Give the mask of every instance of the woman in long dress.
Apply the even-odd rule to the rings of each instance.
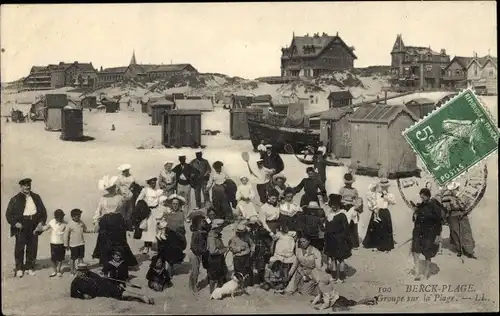
[[[369,195],[368,200],[368,207],[372,212],[372,213],[363,243],[363,248],[376,248],[377,250],[387,252],[394,249],[393,229],[391,215],[388,207],[395,204],[395,199],[394,195],[388,192],[389,182],[386,178],[382,178],[379,183],[375,185],[375,192]],[[376,220],[376,213],[377,211],[379,220]],[[368,190],[372,191],[372,184]]]
[[[184,214],[182,208],[186,204],[186,200],[181,196],[174,194],[167,198],[166,202],[168,206],[165,208],[161,207],[162,212],[165,212],[164,217],[167,222],[166,233],[166,239],[158,239],[158,253],[168,264],[169,275],[173,276],[173,266],[182,263],[185,257],[184,251],[187,246],[186,233],[184,224],[185,222]]]
[[[213,165],[214,172],[210,173],[210,178],[207,184],[207,190],[212,190],[212,204],[217,214],[218,218],[223,219],[226,221],[231,221],[233,217],[233,213],[228,196],[226,192],[226,188],[224,184],[229,177],[226,172],[222,170],[223,163],[219,161],[215,161]]]
[[[248,178],[245,176],[240,177],[241,183],[238,187],[236,193],[236,198],[238,202],[237,207],[243,219],[250,219],[250,217],[258,215],[255,209],[255,204],[254,206],[253,200],[255,197],[255,192],[252,186],[248,181]]]
[[[118,176],[117,183],[118,193],[122,196],[123,200],[123,206],[120,211],[123,216],[128,224],[130,229],[132,226],[131,216],[133,212],[135,204],[134,196],[132,190],[132,185],[135,181],[134,177],[130,174],[131,165],[127,164],[122,164],[117,169],[122,173]]]
[[[110,178],[106,176],[100,182],[100,187],[108,192],[101,198],[98,209],[94,218],[98,223],[98,235],[96,245],[94,249],[92,257],[99,259],[99,263],[103,265],[103,273],[107,274],[109,270],[108,264],[111,259],[113,250],[118,249],[122,249],[124,262],[129,267],[138,265],[138,263],[131,250],[127,242],[127,224],[122,215],[118,212],[121,205],[121,196],[116,191],[116,177]],[[115,197],[118,196],[119,200]]]
[[[141,222],[140,227],[142,230],[142,235],[141,239],[144,243],[143,250],[142,248],[144,254],[148,254],[150,252],[154,242],[156,241],[157,229],[157,218],[161,217],[158,209],[159,203],[159,199],[163,192],[162,190],[156,188],[156,184],[157,178],[153,177],[146,181],[147,186],[143,188],[137,199],[136,204],[141,200],[145,201],[149,208],[150,208],[151,212],[147,218]]]

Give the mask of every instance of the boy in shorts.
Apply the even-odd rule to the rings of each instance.
[[[88,230],[85,224],[81,221],[81,217],[82,211],[79,209],[73,209],[70,213],[72,219],[67,225],[64,237],[64,246],[71,251],[71,274],[75,276],[75,262],[79,263],[83,263],[83,259],[85,255],[85,244],[84,237],[83,233],[93,233],[93,230]]]

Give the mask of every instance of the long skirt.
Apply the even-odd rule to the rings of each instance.
[[[300,200],[300,206],[306,206],[311,202],[313,201],[318,203],[319,205],[319,199],[317,194],[315,195],[313,195],[303,194]]]
[[[248,255],[238,256],[233,256],[233,264],[234,272],[236,273],[240,273],[245,276],[250,276],[252,272],[251,266],[250,255],[251,254],[246,254]]]
[[[455,248],[458,252],[462,252],[470,255],[474,254],[475,242],[473,237],[470,223],[468,217],[464,217],[460,220],[457,216],[449,216],[448,220],[450,232],[450,242]]]
[[[225,186],[216,184],[212,188],[212,202],[217,218],[228,220],[232,220],[233,216],[232,210],[227,196]]]
[[[358,248],[360,244],[359,242],[358,223],[355,223],[351,221],[348,228],[349,230],[349,236],[352,248]]]
[[[387,209],[380,209],[379,212],[380,222],[374,222],[374,213],[372,213],[369,223],[366,235],[363,241],[363,248],[375,248],[380,251],[389,251],[394,249],[393,229],[390,211]]]
[[[130,267],[135,266],[139,263],[138,262],[131,250],[127,242],[113,241],[109,239],[105,234],[99,233],[97,239],[96,246],[93,253],[92,258],[99,258],[99,264],[104,265],[108,263],[112,258],[112,254],[115,249],[121,249],[123,252],[123,257],[126,265]]]
[[[298,292],[303,295],[318,295],[318,285],[316,281],[312,281],[310,272],[313,270],[303,269],[301,270],[297,269],[291,277],[290,281],[286,287],[285,292],[290,293]],[[309,277],[309,281],[304,281],[302,277],[305,275]]]
[[[253,216],[258,216],[257,212],[254,205],[252,201],[244,201],[240,200],[237,205],[238,210],[241,212],[242,216],[244,219],[248,219]]]
[[[148,218],[146,219],[147,223],[147,229],[143,230],[142,233],[141,240],[145,242],[150,242],[152,243],[156,241],[157,229],[157,219],[155,218],[159,217],[159,212],[161,212],[162,211],[157,208],[152,208],[150,214]]]
[[[219,281],[223,280],[226,276],[228,271],[224,255],[220,254],[222,255],[209,255],[208,262],[208,267],[207,272],[209,280],[214,281]]]
[[[185,235],[184,235],[179,232],[169,229],[167,229],[166,240],[157,240],[158,244],[158,252],[160,256],[172,266],[175,264],[179,264],[182,263],[185,257],[184,250],[186,249],[187,243]]]

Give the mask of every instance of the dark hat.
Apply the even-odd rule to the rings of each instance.
[[[71,217],[82,214],[82,211],[79,209],[72,209],[70,212]]]
[[[224,164],[220,161],[215,161],[213,164],[213,168],[216,169],[218,169],[222,167],[223,165]]]
[[[65,215],[66,214],[62,211],[64,210],[58,209],[57,208],[54,212],[54,217],[64,217]]]
[[[344,174],[344,182],[347,183],[353,183],[354,181],[353,177],[351,173],[348,173]]]
[[[341,195],[337,194],[330,194],[328,198],[329,198],[328,202],[330,203],[328,204],[339,206],[341,205],[342,197]]]
[[[19,181],[19,185],[23,186],[24,185],[30,185],[32,183],[32,179],[28,178],[24,178],[26,179],[23,179]]]

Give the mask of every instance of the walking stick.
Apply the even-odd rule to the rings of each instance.
[[[461,217],[458,217],[458,241],[460,249],[460,253],[462,254],[460,257],[462,264],[464,264],[464,262],[462,250],[462,246],[461,225]]]
[[[142,287],[135,285],[125,281],[103,276],[102,278],[110,280],[121,283],[121,284],[135,288],[140,289],[142,289]]]

